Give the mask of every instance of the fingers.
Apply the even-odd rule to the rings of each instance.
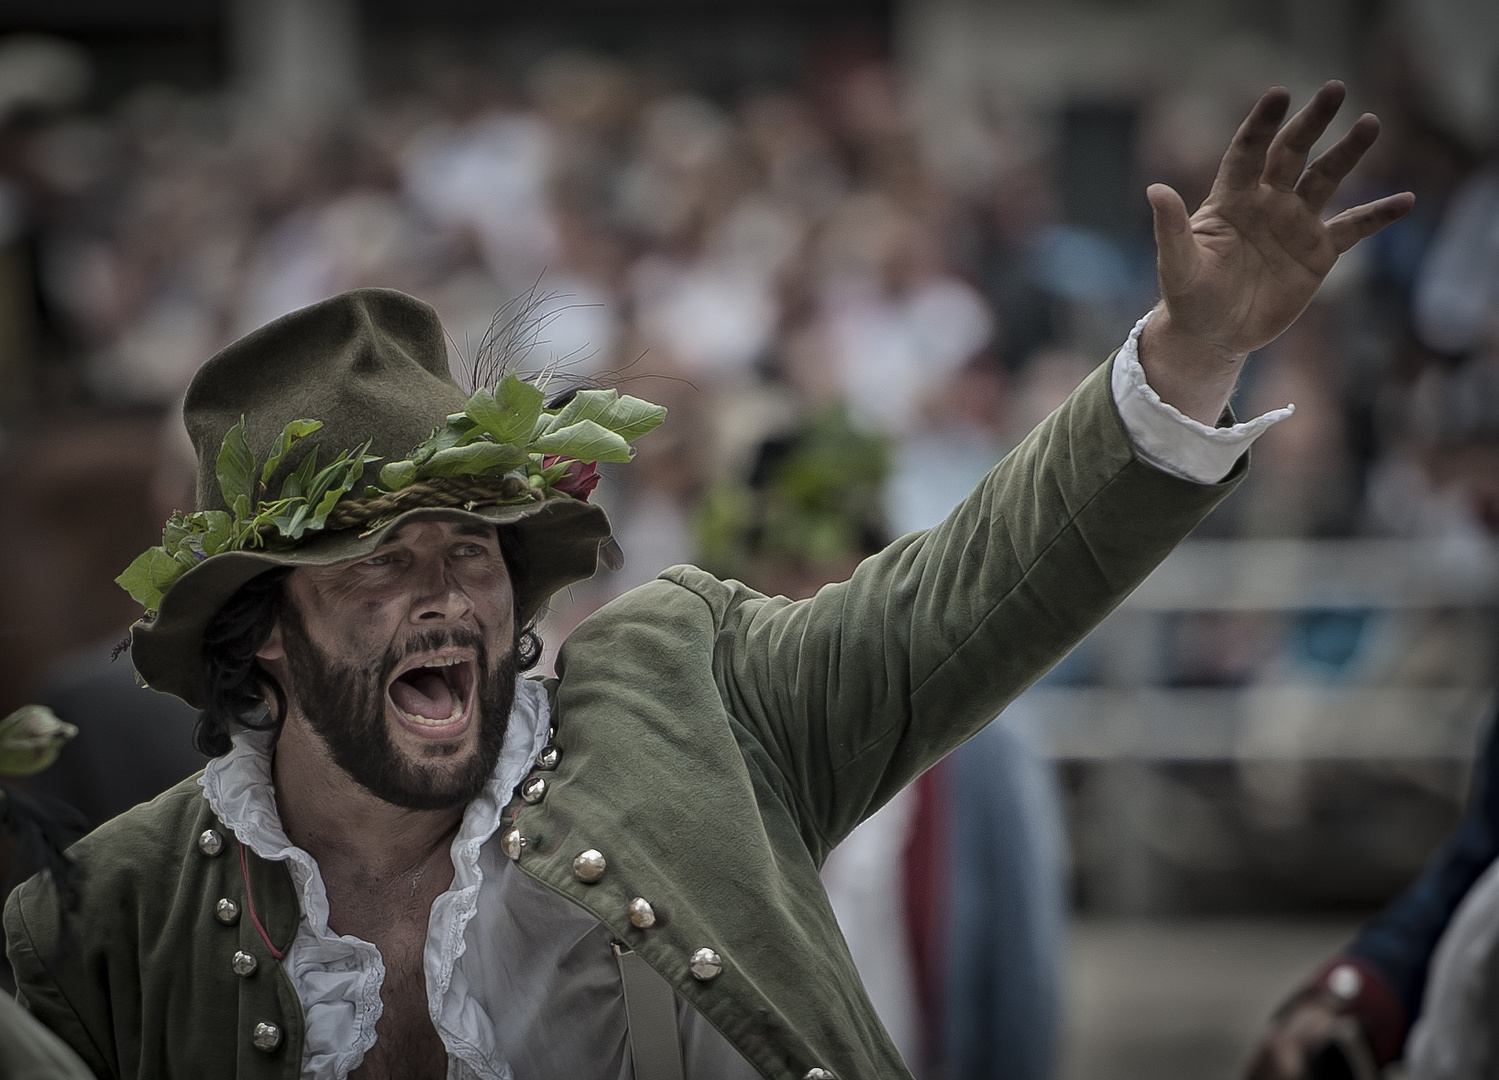
[[[1264,170],[1267,152],[1285,115],[1290,103],[1289,91],[1282,87],[1273,87],[1262,95],[1238,129],[1220,165],[1217,181],[1228,188],[1240,190],[1253,188],[1259,181]]]
[[[1380,130],[1379,120],[1372,114],[1366,113],[1358,119],[1337,143],[1315,159],[1296,185],[1296,192],[1313,212],[1320,214],[1334,195],[1338,187],[1376,140]]]
[[[1359,241],[1378,232],[1406,215],[1414,207],[1415,197],[1411,192],[1403,192],[1352,208],[1337,215],[1326,223],[1332,240],[1339,255],[1347,251]]]
[[[1281,190],[1292,190],[1301,176],[1311,149],[1324,133],[1346,98],[1346,87],[1335,79],[1324,84],[1306,105],[1281,128],[1270,144],[1262,177],[1263,181]]]
[[[1183,277],[1189,275],[1195,263],[1196,252],[1186,208],[1179,194],[1167,185],[1157,183],[1149,186],[1146,193],[1153,210],[1155,240],[1157,249],[1158,271],[1163,289],[1171,293]]]

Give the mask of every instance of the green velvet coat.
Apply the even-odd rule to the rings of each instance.
[[[845,1080],[909,1077],[865,995],[817,875],[824,857],[854,826],[991,719],[1127,595],[1239,478],[1244,461],[1222,485],[1197,485],[1171,477],[1136,458],[1114,407],[1105,363],[939,526],[901,539],[811,600],[793,603],[681,566],[603,608],[569,635],[551,689],[562,759],[541,804],[520,808],[521,870],[599,918],[665,977],[769,1079],[797,1080],[818,1066]],[[219,826],[191,780],[97,830],[73,849],[88,873],[81,910],[70,921],[72,944],[59,950],[55,902],[49,884],[35,878],[16,892],[5,912],[5,928],[23,1002],[104,1078],[296,1077],[303,1023],[295,992],[248,917],[226,926],[213,916],[220,897],[246,903],[236,844],[211,857],[196,846],[200,831]],[[250,893],[271,940],[284,949],[294,935],[298,911],[287,871],[249,856]],[[573,856],[591,847],[606,855],[607,872],[591,885],[573,875]],[[705,946],[722,957],[723,974],[705,983],[690,977],[689,956]],[[262,1020],[282,1026],[285,1041],[271,1053],[254,1049],[250,1032]],[[658,923],[645,931],[630,925],[626,905],[638,895],[652,903]],[[259,958],[258,972],[244,979],[229,969],[236,948]]]

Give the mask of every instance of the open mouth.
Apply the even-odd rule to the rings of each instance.
[[[424,734],[447,736],[467,725],[475,683],[475,663],[471,654],[465,652],[419,658],[395,675],[388,688],[388,695],[406,725]]]

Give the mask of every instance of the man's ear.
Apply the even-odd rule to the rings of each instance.
[[[275,662],[285,658],[281,621],[278,617],[262,646],[256,653],[256,657],[261,660]]]

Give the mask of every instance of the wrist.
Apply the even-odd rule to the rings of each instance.
[[[1189,417],[1209,426],[1217,424],[1235,387],[1246,354],[1235,352],[1182,328],[1172,320],[1164,304],[1157,304],[1141,332],[1138,344],[1138,357],[1148,383],[1161,399]]]
[[[1282,1008],[1278,1014],[1300,1003],[1314,1001],[1332,1012],[1357,1019],[1378,1065],[1382,1066],[1400,1056],[1408,1025],[1404,1006],[1379,969],[1361,957],[1346,954],[1334,958],[1321,967]]]
[[[1145,332],[1149,333],[1153,344],[1173,357],[1180,357],[1201,365],[1237,369],[1247,357],[1247,352],[1235,350],[1198,333],[1173,318],[1164,301],[1160,301],[1153,307]]]

